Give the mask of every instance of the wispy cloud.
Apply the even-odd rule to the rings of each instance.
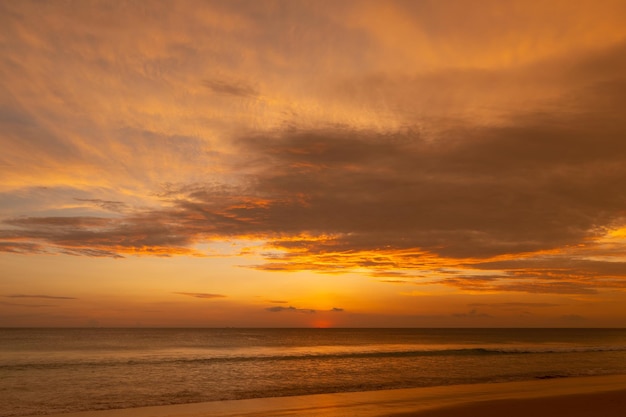
[[[204,293],[180,292],[176,292],[173,294],[188,296],[196,298],[205,299],[209,299],[224,298],[228,296],[220,294]]]
[[[316,310],[311,309],[307,309],[297,308],[292,306],[286,307],[281,306],[277,306],[273,307],[269,307],[265,310],[273,313],[290,312],[294,312],[308,314],[312,314],[316,313]]]
[[[77,299],[75,297],[59,296],[43,295],[21,294],[11,294],[9,295],[5,295],[5,297],[10,298],[34,298],[45,299],[66,300],[73,300]]]

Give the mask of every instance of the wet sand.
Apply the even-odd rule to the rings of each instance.
[[[550,397],[484,401],[457,405],[418,412],[396,413],[388,417],[471,417],[484,416],[527,417],[531,416],[536,417],[592,417],[596,416],[611,417],[621,417],[626,413],[626,390],[618,391]]]
[[[577,378],[567,378],[501,383],[461,385],[365,392],[324,394],[290,397],[208,402],[203,403],[59,414],[53,417],[268,417],[273,416],[288,417],[411,417],[491,417],[528,417],[552,417],[623,416],[626,409],[626,375]]]

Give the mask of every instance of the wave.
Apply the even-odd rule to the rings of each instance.
[[[626,346],[599,346],[521,347],[442,348],[434,349],[371,350],[324,352],[296,352],[286,353],[282,352],[255,354],[248,353],[232,354],[178,355],[173,356],[167,355],[160,357],[153,355],[148,356],[87,358],[72,360],[67,358],[50,361],[14,363],[0,363],[0,369],[13,370],[38,368],[53,369],[69,367],[97,367],[120,366],[163,365],[184,365],[220,363],[284,361],[326,360],[405,358],[416,357],[472,357],[506,355],[524,355],[617,352],[626,352]]]

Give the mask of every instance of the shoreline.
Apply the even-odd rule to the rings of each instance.
[[[302,396],[261,398],[108,410],[88,411],[48,415],[48,417],[247,417],[287,416],[292,417],[342,417],[347,416],[370,417],[429,417],[500,416],[504,413],[511,417],[533,414],[537,416],[567,415],[571,417],[590,415],[588,410],[593,410],[593,415],[618,416],[626,407],[626,375],[612,375],[532,380],[528,381],[458,385],[374,391],[307,395]]]

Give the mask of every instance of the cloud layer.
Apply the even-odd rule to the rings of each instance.
[[[93,3],[64,11],[59,5],[24,2],[1,5],[2,48],[0,99],[1,191],[8,197],[1,211],[0,251],[10,254],[64,254],[95,257],[158,256],[208,256],[203,244],[237,240],[256,241],[262,248],[254,253],[258,262],[247,267],[265,271],[313,271],[331,274],[354,272],[416,285],[441,284],[467,293],[512,292],[589,295],[626,288],[626,197],[622,191],[626,178],[626,39],[624,2],[555,3],[515,2],[523,18],[503,18],[501,2],[486,2],[480,12],[464,3],[361,2],[334,5],[201,2],[156,3],[149,13],[121,13],[122,2],[105,9]],[[200,298],[216,298],[219,294],[177,293]],[[56,193],[54,200],[36,187],[48,187]],[[301,310],[277,305],[267,311]]]

